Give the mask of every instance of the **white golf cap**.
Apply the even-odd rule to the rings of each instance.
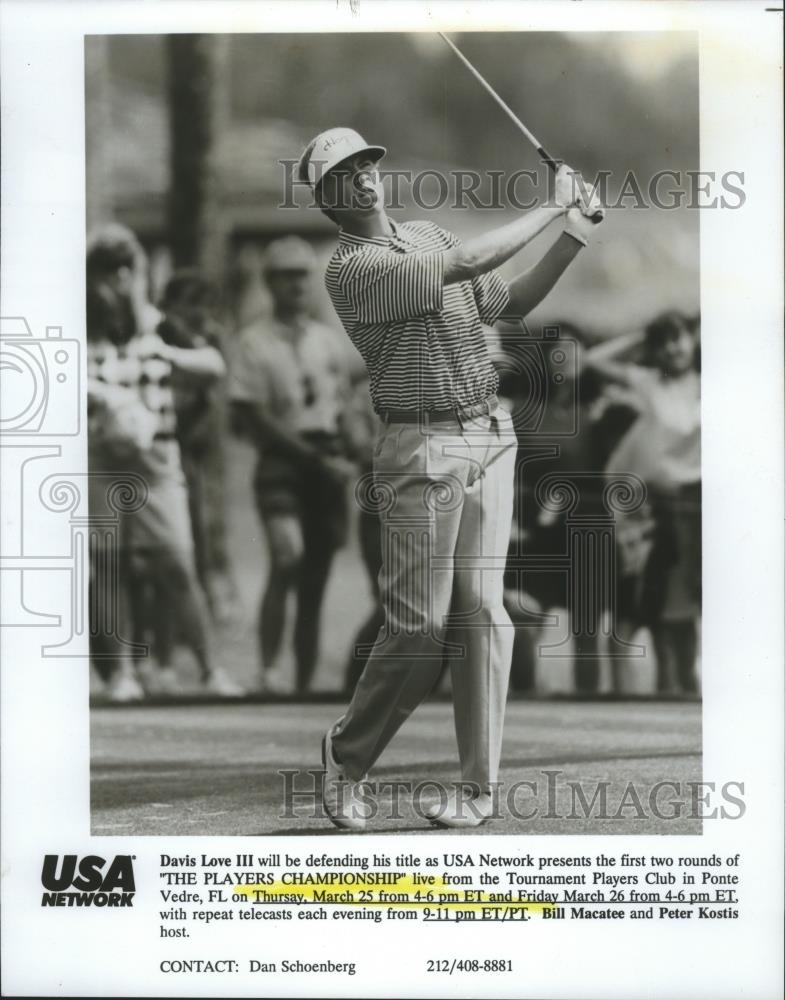
[[[359,133],[350,128],[338,127],[323,131],[311,142],[301,156],[298,166],[297,175],[299,180],[307,183],[313,188],[320,182],[327,172],[333,169],[345,160],[359,153],[367,152],[375,161],[381,158],[387,153],[386,148],[378,145],[368,145]]]

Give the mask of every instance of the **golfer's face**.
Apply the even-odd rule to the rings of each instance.
[[[322,184],[322,201],[325,206],[339,213],[346,213],[352,216],[366,216],[382,210],[384,206],[384,194],[377,163],[366,154],[360,154],[349,159],[327,174]]]

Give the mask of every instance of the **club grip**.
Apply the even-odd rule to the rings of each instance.
[[[538,146],[537,151],[541,159],[555,175],[561,163],[553,158],[543,146]],[[592,222],[597,223],[601,222],[605,216],[605,211],[603,207],[595,211],[590,217]]]
[[[556,173],[560,164],[558,161],[554,160],[544,147],[538,145],[537,151],[541,159],[554,174]]]

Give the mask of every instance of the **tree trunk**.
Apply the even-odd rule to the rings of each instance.
[[[85,129],[86,213],[88,230],[111,219],[113,215],[112,167],[110,156],[111,134],[111,101],[108,47],[108,39],[104,36],[86,36],[84,49],[85,69]]]
[[[197,267],[213,280],[220,282],[223,276],[226,251],[226,231],[222,216],[220,174],[218,160],[219,137],[228,117],[228,38],[220,35],[169,35],[167,39],[168,90],[170,117],[170,186],[168,204],[169,239],[175,267]]]

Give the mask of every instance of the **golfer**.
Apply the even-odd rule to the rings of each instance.
[[[429,221],[395,223],[386,215],[378,164],[386,148],[368,145],[354,129],[334,128],[320,134],[306,147],[298,166],[299,180],[310,185],[318,205],[339,227],[339,243],[327,267],[326,285],[336,311],[367,367],[373,405],[383,424],[374,451],[375,488],[366,492],[380,507],[384,547],[380,586],[386,618],[346,712],[323,738],[323,803],[330,820],[340,828],[362,832],[368,819],[361,782],[401,725],[432,689],[445,655],[449,657],[462,782],[427,812],[429,821],[447,827],[477,827],[492,814],[514,631],[503,605],[503,573],[512,519],[516,439],[511,416],[496,400],[497,377],[483,337],[482,324],[493,324],[502,316],[525,317],[547,294],[592,234],[596,199],[580,199],[574,173],[563,165],[557,173],[553,201],[466,243]],[[563,223],[563,233],[537,264],[507,284],[495,270],[553,222]]]

